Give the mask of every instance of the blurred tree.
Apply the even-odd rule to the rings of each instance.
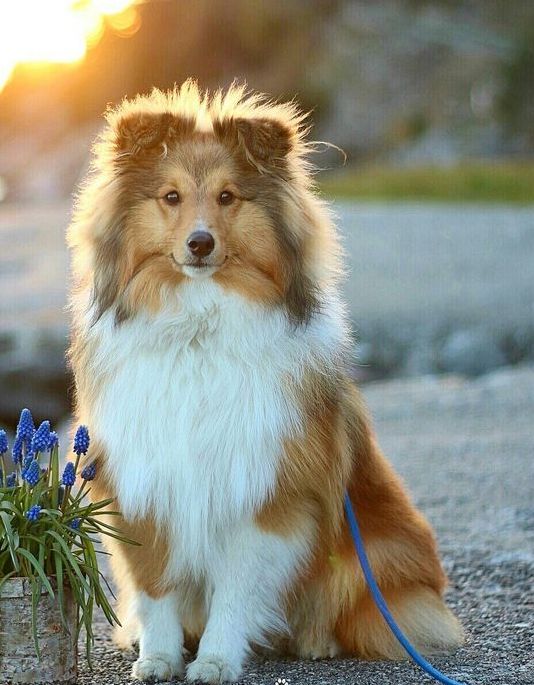
[[[20,68],[0,95],[0,173],[10,188],[38,186],[42,195],[72,188],[90,141],[101,122],[100,113],[110,104],[155,86],[167,89],[191,76],[210,89],[227,85],[236,78],[277,98],[296,97],[304,109],[313,109],[315,136],[341,145],[354,160],[383,158],[412,163],[448,163],[472,156],[534,153],[533,83],[534,2],[513,0],[336,0],[146,0],[135,7],[139,20],[125,35],[109,21],[101,38],[80,64],[66,67]],[[55,186],[39,169],[57,168]],[[340,158],[326,155],[320,163],[338,165]],[[33,172],[27,168],[28,149],[32,154]]]
[[[169,88],[191,76],[196,77],[203,86],[216,87],[229,84],[234,78],[248,81],[252,87],[278,95],[292,95],[298,91],[305,105],[317,104],[317,94],[307,75],[317,62],[324,58],[321,27],[336,11],[338,0],[239,0],[199,0],[192,2],[177,0],[150,0],[138,6],[141,21],[139,30],[131,37],[123,38],[108,27],[98,45],[89,50],[87,57],[77,68],[57,70],[36,79],[35,74],[20,72],[0,97],[4,105],[0,115],[4,122],[16,118],[20,126],[20,102],[26,98],[29,88],[37,101],[41,90],[46,92],[48,100],[59,104],[73,122],[89,120],[99,115],[107,103],[119,101],[123,96],[149,90],[153,87]],[[44,112],[34,111],[35,119],[40,119]]]
[[[504,64],[502,71],[504,86],[499,102],[499,111],[509,136],[522,139],[523,144],[534,150],[534,25],[529,32],[517,46],[512,59]]]

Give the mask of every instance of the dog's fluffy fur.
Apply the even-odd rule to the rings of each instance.
[[[99,465],[91,496],[116,498],[122,531],[143,546],[109,544],[120,597],[121,645],[138,640],[140,652],[133,674],[140,679],[166,679],[183,672],[183,638],[199,647],[186,678],[212,683],[237,680],[249,649],[268,644],[284,652],[317,659],[342,654],[368,658],[398,658],[402,653],[371,600],[356,559],[343,512],[343,493],[347,487],[356,509],[373,570],[394,615],[411,640],[425,652],[451,648],[462,642],[462,629],[442,600],[445,581],[431,528],[411,502],[402,484],[377,447],[362,401],[347,372],[348,332],[338,290],[338,242],[331,216],[311,187],[304,119],[293,104],[274,104],[235,85],[227,93],[204,94],[190,81],[170,93],[157,92],[125,102],[107,115],[107,126],[95,148],[94,166],[80,194],[68,237],[73,253],[73,324],[70,360],[76,377],[77,419],[90,427],[93,439],[88,458]],[[204,259],[193,259],[187,250],[187,237],[197,228],[212,232],[216,248]]]

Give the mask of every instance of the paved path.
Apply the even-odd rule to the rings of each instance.
[[[532,319],[534,314],[534,206],[517,206],[473,204],[344,202],[336,206],[348,261],[347,296],[352,317],[358,326],[403,319],[414,325],[424,324],[430,328],[447,319],[465,325],[492,323],[504,325]]]
[[[400,203],[341,203],[336,206],[347,259],[346,297],[358,336],[359,378],[366,379],[401,374],[416,375],[446,371],[474,374],[505,364],[534,359],[534,207]],[[69,203],[54,205],[0,205],[0,382],[14,390],[0,397],[0,418],[9,424],[15,420],[21,405],[31,401],[36,415],[58,419],[67,412],[67,381],[64,370],[64,350],[67,342],[66,281],[68,262],[64,239],[70,208]]]
[[[348,262],[346,292],[352,317],[360,325],[401,318],[414,322],[425,320],[429,323],[446,315],[468,324],[497,319],[515,323],[534,314],[534,207],[499,206],[466,204],[345,202],[335,205]],[[65,312],[67,260],[64,237],[70,210],[69,203],[52,205],[0,205],[0,289],[10,296],[0,299],[0,331],[13,327],[62,325],[66,322]]]
[[[534,683],[534,596],[534,366],[500,370],[476,380],[467,381],[451,376],[392,381],[367,385],[365,391],[382,444],[437,531],[445,563],[451,579],[448,600],[463,621],[469,635],[466,646],[453,655],[434,659],[434,664],[448,675],[476,685],[509,685]],[[247,667],[244,685],[274,685],[277,678],[285,678],[290,685],[412,685],[431,681],[409,663],[335,661],[254,661]],[[80,685],[106,685],[127,683],[133,656],[118,653],[111,645],[107,625],[99,625],[94,655],[95,671],[89,673],[82,658]]]

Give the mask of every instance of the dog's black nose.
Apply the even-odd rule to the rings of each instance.
[[[213,236],[207,231],[200,230],[192,233],[187,240],[187,246],[192,254],[197,257],[204,257],[208,255],[213,251],[215,244]]]

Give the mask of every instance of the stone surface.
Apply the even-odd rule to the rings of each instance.
[[[474,685],[526,685],[534,682],[534,630],[533,619],[534,549],[533,462],[534,444],[534,366],[499,370],[473,381],[453,376],[398,380],[368,384],[364,390],[381,444],[408,485],[416,501],[436,529],[444,561],[451,580],[447,599],[466,627],[467,643],[454,654],[431,658],[432,663],[449,676]],[[432,681],[409,662],[362,662],[350,659],[307,661],[269,659],[252,661],[246,668],[243,685],[276,685],[277,678],[285,678],[289,685],[416,685]],[[94,654],[95,670],[91,672],[81,659],[79,685],[126,685],[135,654],[118,652],[111,643],[109,627],[99,617]]]
[[[39,639],[40,658],[36,655],[33,638],[32,625],[32,592],[30,583],[27,579],[13,578],[7,580],[0,591],[0,668],[1,682],[7,685],[41,684],[75,685],[77,672],[77,656],[73,642],[73,638],[63,627],[57,600],[51,600],[44,589],[36,609],[36,628]],[[65,615],[69,625],[74,629],[76,617],[76,607],[69,593],[65,592]]]
[[[442,371],[454,371],[467,375],[479,375],[506,364],[507,360],[504,351],[500,348],[499,343],[490,331],[472,328],[455,331],[449,335],[439,353],[437,363]]]

